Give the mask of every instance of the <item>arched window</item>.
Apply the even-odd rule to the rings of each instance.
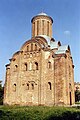
[[[47,21],[47,34],[49,37],[49,21]]]
[[[27,82],[27,90],[29,90],[29,84]]]
[[[69,84],[69,88],[71,91],[71,87],[72,87],[70,82]]]
[[[31,87],[32,85],[32,90],[34,90],[34,84],[32,82]]]
[[[15,65],[14,71],[17,71],[18,67],[18,65]]]
[[[35,69],[38,70],[38,64],[39,63],[35,62]]]
[[[51,82],[48,82],[48,89],[51,90]]]
[[[31,51],[33,51],[33,44],[31,42]]]
[[[44,36],[44,20],[42,20],[42,33]]]
[[[35,43],[35,52],[37,49],[37,45]]]
[[[39,21],[37,21],[37,36],[39,33]]]
[[[25,63],[25,69],[27,72],[28,68],[27,63]]]
[[[13,87],[13,91],[16,92],[16,84],[14,84]]]
[[[29,44],[27,47],[27,51],[29,51]]]
[[[51,62],[48,62],[48,67],[50,70],[51,66]]]
[[[34,32],[33,37],[35,33],[35,21],[33,24],[33,34]]]

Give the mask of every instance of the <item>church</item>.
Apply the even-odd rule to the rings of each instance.
[[[44,13],[40,13],[32,18],[31,22],[32,24],[32,34],[31,39],[27,40],[21,47],[19,51],[15,52],[10,60],[9,64],[6,65],[6,73],[4,89],[4,105],[20,105],[24,106],[42,105],[46,106],[61,105],[65,106],[72,105],[75,103],[74,90],[74,67],[70,49],[69,45],[61,45],[61,42],[56,40],[52,37],[52,28],[53,20],[51,17]]]

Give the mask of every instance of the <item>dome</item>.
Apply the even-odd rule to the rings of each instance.
[[[51,39],[52,37],[52,27],[53,19],[45,13],[43,12],[40,13],[33,17],[31,21],[32,23],[32,37],[34,37],[40,35],[45,35],[50,37]]]
[[[38,16],[41,15],[48,16],[46,13],[42,12],[38,14]]]
[[[34,19],[39,16],[44,16],[50,18],[53,24],[53,19],[45,13],[43,12],[42,12],[38,14],[32,18],[31,22],[33,22]]]

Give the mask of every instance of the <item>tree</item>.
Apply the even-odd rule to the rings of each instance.
[[[3,81],[0,81],[0,105],[4,104],[3,103],[3,88],[1,82]]]
[[[75,102],[79,102],[80,100],[80,92],[77,88],[75,92]]]

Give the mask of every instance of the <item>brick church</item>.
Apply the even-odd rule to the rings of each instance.
[[[45,105],[43,106],[49,105],[47,106],[54,105],[72,105],[75,103],[74,90],[74,67],[72,58],[69,45],[61,45],[60,41],[56,41],[52,36],[52,28],[53,20],[51,17],[44,13],[40,13],[32,18],[31,22],[32,24],[32,35],[31,39],[27,40],[22,46],[19,51],[15,52],[10,60],[10,63],[6,65],[6,78],[4,88],[4,104],[13,105]]]

